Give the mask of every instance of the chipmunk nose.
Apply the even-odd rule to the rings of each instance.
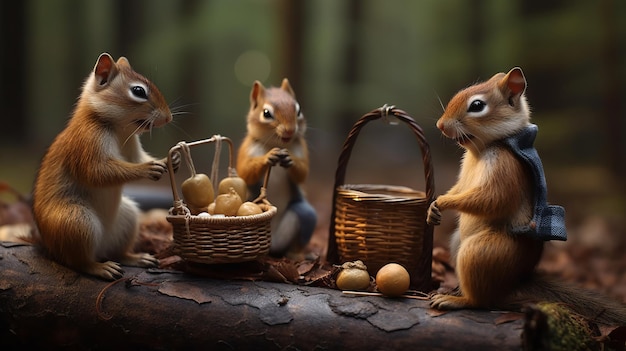
[[[283,138],[292,138],[295,133],[295,129],[289,128],[287,129],[285,129],[282,134]]]
[[[282,130],[282,133],[280,133],[281,140],[285,143],[290,143],[295,134],[296,130],[293,128],[286,128]]]
[[[440,119],[439,119],[436,124],[437,128],[440,130],[443,135],[450,138],[454,138],[455,134],[455,129],[450,127],[452,126],[448,123],[446,123]]]
[[[169,123],[173,120],[173,116],[169,110],[167,111],[161,111],[160,115],[154,119],[154,126],[156,127],[160,127]]]
[[[440,118],[436,123],[437,128],[443,132],[446,132],[444,131],[445,127],[444,124],[441,120]]]

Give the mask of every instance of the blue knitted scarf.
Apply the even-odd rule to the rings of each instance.
[[[528,225],[510,228],[510,233],[515,234],[522,234],[529,235],[534,238],[546,241],[551,240],[560,240],[565,241],[567,238],[565,223],[565,211],[563,207],[554,205],[547,204],[547,186],[541,160],[533,144],[537,134],[538,128],[535,124],[530,124],[520,132],[503,140],[504,144],[529,168],[533,177],[533,185],[535,193],[534,202],[534,212],[533,219]]]

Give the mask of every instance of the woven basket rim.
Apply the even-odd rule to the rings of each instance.
[[[243,216],[204,216],[180,214],[173,215],[174,207],[170,208],[170,211],[166,217],[167,221],[182,221],[189,220],[194,223],[205,223],[206,225],[215,224],[224,225],[229,224],[234,225],[241,224],[245,224],[267,220],[271,219],[277,212],[277,208],[272,205],[268,205],[266,210],[262,213],[253,215]]]
[[[394,185],[368,184],[344,184],[337,187],[336,191],[338,196],[350,198],[356,201],[373,201],[396,202],[426,201],[426,193],[422,191],[412,189],[410,187]]]

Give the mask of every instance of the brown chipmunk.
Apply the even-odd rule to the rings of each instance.
[[[305,138],[306,122],[289,81],[285,78],[279,88],[275,87],[266,88],[258,81],[254,82],[250,96],[250,108],[247,117],[247,134],[238,150],[237,169],[239,176],[245,180],[251,190],[251,194],[258,194],[258,189],[268,167],[278,165],[282,167],[272,168],[267,188],[267,198],[279,210],[272,222],[272,232],[270,254],[280,256],[292,251],[296,251],[304,247],[310,239],[315,228],[317,217],[315,210],[308,202],[301,187],[309,172],[309,157],[307,144]]]
[[[133,245],[138,233],[138,221],[139,209],[133,201],[122,195],[122,188],[125,183],[146,178],[158,181],[166,170],[166,159],[156,160],[144,151],[139,139],[141,133],[166,124],[172,120],[172,114],[166,101],[155,85],[143,76],[133,71],[127,59],[121,56],[116,63],[108,53],[103,53],[99,57],[92,72],[86,80],[72,116],[64,130],[56,137],[43,158],[35,182],[33,194],[33,210],[39,233],[36,241],[53,259],[75,270],[109,280],[119,279],[124,274],[121,265],[145,267],[156,267],[159,261],[148,253],[132,253]],[[175,169],[181,160],[177,156]]]
[[[429,207],[427,222],[436,225],[440,223],[442,211],[450,209],[459,211],[458,228],[452,239],[451,248],[456,257],[456,270],[459,282],[459,292],[449,295],[439,294],[432,297],[432,307],[443,309],[479,308],[519,308],[523,303],[545,301],[562,302],[579,314],[603,323],[626,325],[626,306],[597,294],[550,279],[535,272],[535,268],[541,257],[545,240],[566,240],[563,208],[546,204],[546,185],[540,159],[532,145],[538,128],[530,122],[530,111],[525,97],[526,81],[521,68],[514,68],[506,74],[500,72],[487,81],[463,89],[451,99],[437,125],[444,135],[454,140],[465,150],[457,183],[445,194],[438,197]]]

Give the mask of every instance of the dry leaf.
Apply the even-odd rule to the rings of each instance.
[[[173,227],[166,219],[167,211],[162,209],[154,209],[141,214],[139,220],[140,226],[138,239],[134,248],[135,252],[145,252],[157,255],[165,251],[172,246],[173,240]]]
[[[428,315],[434,318],[448,313],[448,311],[429,308],[426,312]]]
[[[297,270],[300,276],[301,275],[305,275],[311,271],[317,264],[317,260],[313,261],[304,261],[300,262],[297,266]]]
[[[497,325],[516,321],[524,318],[524,314],[523,313],[513,312],[505,312],[507,313],[502,313],[499,317],[495,319],[494,323]]]
[[[599,325],[600,335],[602,339],[610,338],[612,340],[622,341],[623,344],[626,343],[626,326],[609,326]]]
[[[20,224],[24,223],[32,225],[34,228],[34,220],[32,214],[31,208],[26,197],[15,189],[4,182],[0,182],[0,192],[5,192],[9,193],[15,197],[16,201],[11,203],[8,203],[0,199],[0,225],[13,224]]]
[[[274,263],[272,266],[285,277],[286,280],[292,283],[298,283],[300,275],[293,261],[286,260],[282,260]]]
[[[212,300],[210,295],[206,294],[204,290],[187,282],[183,284],[170,282],[164,282],[160,284],[158,291],[163,294],[166,295],[194,301],[200,304],[206,303],[210,303]]]

